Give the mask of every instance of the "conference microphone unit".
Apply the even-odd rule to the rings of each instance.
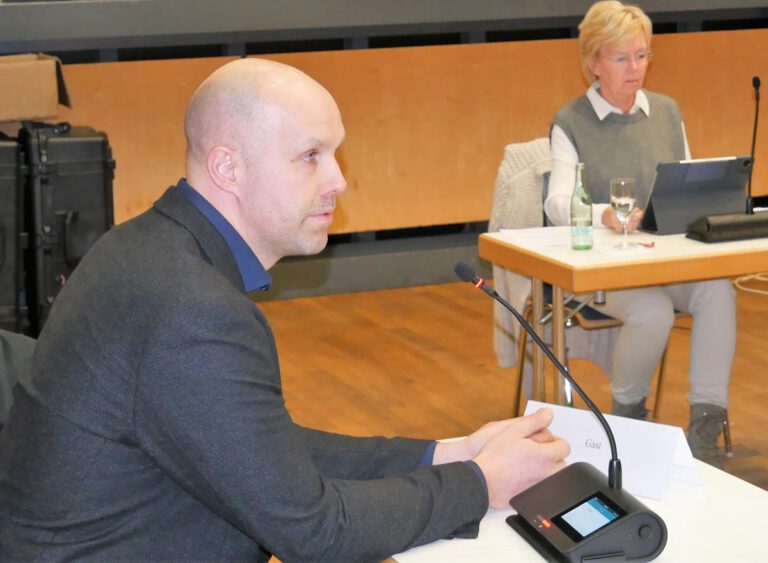
[[[582,562],[587,561],[651,561],[661,554],[667,542],[667,529],[663,519],[621,487],[621,463],[618,457],[614,436],[604,416],[532,328],[517,311],[467,265],[459,262],[454,271],[461,280],[472,284],[498,302],[513,315],[547,357],[583,400],[602,426],[608,438],[611,451],[607,481],[604,474],[588,463],[581,462],[570,465],[510,499],[510,506],[518,513],[505,519],[509,525],[548,561]]]
[[[754,213],[752,189],[752,175],[754,167],[754,162],[760,101],[760,90],[761,82],[759,76],[753,76],[752,81],[755,97],[755,111],[750,159],[752,163],[750,167],[747,186],[746,213],[717,214],[702,217],[694,221],[688,226],[686,237],[708,243],[768,237],[768,212]]]

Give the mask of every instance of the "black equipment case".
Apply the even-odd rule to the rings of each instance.
[[[26,223],[30,238],[25,263],[26,291],[29,301],[31,332],[34,337],[38,334],[58,293],[79,261],[96,240],[114,224],[112,188],[115,164],[106,135],[89,127],[71,127],[68,123],[52,124],[25,122],[19,134],[19,141],[26,152],[29,169],[25,203]]]
[[[20,146],[16,140],[0,134],[0,329],[21,333],[26,316],[26,310],[22,304],[23,279],[22,254],[24,243],[22,223],[23,219],[22,210],[24,177],[26,173]]]

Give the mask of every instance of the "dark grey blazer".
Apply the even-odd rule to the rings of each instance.
[[[428,441],[406,439],[352,438],[302,428],[293,423],[284,404],[275,342],[265,318],[245,294],[237,266],[222,236],[176,188],[169,189],[150,211],[108,232],[89,252],[60,294],[41,335],[29,369],[21,373],[7,427],[0,436],[0,559],[48,561],[71,559],[157,561],[266,560],[271,552],[284,561],[361,561],[382,558],[405,549],[451,535],[485,515],[488,492],[472,468],[463,463],[417,468]]]

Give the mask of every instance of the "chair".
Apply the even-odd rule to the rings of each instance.
[[[549,138],[540,138],[532,141],[507,145],[496,178],[489,230],[493,232],[502,229],[541,227],[545,224],[543,205],[546,177],[551,169]],[[566,296],[566,348],[568,357],[587,357],[609,374],[613,346],[621,321],[601,313],[596,309]],[[531,371],[530,360],[526,356],[526,344],[528,339],[517,322],[498,302],[494,307],[494,347],[499,365],[503,367],[516,366],[516,389],[514,399],[513,416],[517,416],[526,370]],[[493,264],[493,270],[495,289],[530,322],[533,314],[530,299],[530,279]],[[652,419],[658,420],[668,346],[660,361]],[[732,444],[726,411],[724,430],[726,454],[732,457]]]
[[[15,383],[18,366],[32,354],[35,344],[35,340],[29,337],[0,329],[0,430],[3,426],[12,403],[12,390]]]
[[[623,323],[619,320],[604,314],[584,303],[569,298],[565,306],[565,325],[567,329],[578,327],[585,331],[591,331],[607,329],[619,329]],[[528,362],[526,353],[528,338],[517,337],[517,357],[525,359],[516,363],[516,378],[517,384],[514,399],[513,416],[519,415],[521,397],[524,378],[524,369]],[[543,324],[549,322],[552,314],[551,305],[551,287],[545,285],[546,314],[535,322]],[[526,301],[523,313],[524,320],[531,323],[533,312],[532,302],[529,297]],[[573,405],[570,383],[565,382],[566,405]],[[616,331],[611,331],[610,340],[612,342]],[[566,368],[570,371],[566,357]]]
[[[540,227],[544,225],[543,199],[545,178],[551,168],[551,161],[548,138],[540,138],[535,140],[506,146],[496,179],[489,231],[511,228],[523,228]],[[569,319],[573,327],[566,332],[568,354],[572,357],[588,357],[608,373],[613,346],[620,321],[613,319],[610,326],[600,326],[594,322],[589,322],[586,313],[583,309]],[[530,372],[530,361],[525,361],[525,338],[521,338],[521,328],[515,319],[499,304],[494,305],[494,347],[499,365],[503,367],[517,366],[518,382],[515,400],[514,415],[518,413],[524,373]],[[493,265],[494,283],[497,291],[518,310],[531,315],[525,308],[530,292],[530,279],[517,274],[497,265]]]

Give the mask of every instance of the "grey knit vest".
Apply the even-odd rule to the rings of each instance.
[[[560,126],[576,148],[580,161],[585,162],[585,179],[594,203],[610,203],[610,179],[621,177],[633,177],[637,181],[636,196],[639,207],[643,205],[651,188],[658,163],[685,159],[685,151],[681,123],[681,113],[675,101],[666,96],[645,91],[649,101],[650,116],[641,111],[630,115],[611,113],[603,121],[599,120],[588,98],[584,95],[560,110],[554,117],[553,124]]]

